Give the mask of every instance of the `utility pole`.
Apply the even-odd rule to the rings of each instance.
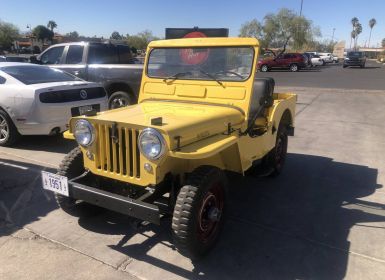
[[[299,16],[301,17],[302,15],[303,1],[304,0],[301,0],[300,14]]]
[[[31,47],[31,54],[33,54],[33,42],[32,33],[32,29],[30,24],[27,24],[26,28],[28,29],[29,27],[30,31],[30,35]]]
[[[332,44],[334,41],[334,35],[336,28],[333,28],[332,39]]]

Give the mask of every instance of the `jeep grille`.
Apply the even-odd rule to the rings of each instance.
[[[139,134],[139,130],[125,127],[121,128],[117,128],[115,141],[111,136],[113,135],[111,125],[98,124],[96,125],[98,144],[96,154],[95,163],[98,171],[108,172],[123,176],[126,176],[134,178],[140,178],[140,154],[137,142]]]

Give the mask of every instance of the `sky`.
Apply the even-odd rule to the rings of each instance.
[[[115,0],[106,1],[76,0],[57,1],[39,0],[32,1],[14,0],[0,0],[0,20],[14,24],[23,32],[28,32],[27,25],[34,27],[41,24],[46,25],[49,20],[54,20],[58,26],[55,32],[62,34],[74,31],[86,36],[102,36],[108,39],[113,31],[117,31],[122,34],[128,34],[132,35],[147,29],[152,31],[157,37],[164,37],[165,27],[176,27],[229,28],[230,36],[237,36],[242,24],[255,18],[261,22],[267,13],[276,13],[282,8],[289,8],[299,13],[302,0],[255,0],[251,1],[241,0],[195,0],[191,1],[175,0],[147,0],[143,1]],[[358,0],[303,0],[303,7],[302,14],[312,21],[314,25],[320,27],[323,39],[331,39],[335,27],[334,40],[345,40],[348,47],[350,40],[350,33],[352,29],[350,21],[353,16],[358,17],[363,27],[363,31],[359,38],[359,44],[363,45],[368,40],[370,29],[368,25],[369,20],[374,17],[377,21],[372,33],[370,46],[377,46],[385,36],[385,0],[370,0],[366,1]]]

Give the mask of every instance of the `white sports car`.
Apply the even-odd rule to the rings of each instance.
[[[51,135],[63,132],[67,129],[68,120],[73,116],[94,113],[94,111],[102,111],[107,109],[107,98],[105,89],[97,83],[87,82],[60,70],[50,68],[45,66],[23,63],[9,63],[5,62],[0,64],[0,146],[7,146],[11,145],[18,139],[20,135]]]

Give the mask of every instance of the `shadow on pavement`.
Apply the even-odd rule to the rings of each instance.
[[[63,135],[59,135],[51,136],[24,136],[12,147],[18,149],[22,149],[36,151],[42,151],[60,153],[67,153],[77,146],[76,141],[65,139],[64,140]]]
[[[56,172],[56,170],[38,165],[0,158],[0,236],[9,234],[21,227],[39,219],[45,216],[57,207],[52,195],[42,189],[40,171],[45,170],[51,172]]]
[[[170,225],[170,218],[165,219],[161,227],[150,225],[136,231],[130,228],[130,219],[126,217],[110,212],[92,219],[80,219],[79,224],[86,229],[105,234],[119,234],[126,235],[117,244],[110,247],[130,257],[153,265],[177,275],[190,279],[343,279],[346,273],[350,244],[348,237],[351,227],[360,223],[385,222],[385,208],[383,204],[364,201],[363,198],[372,194],[382,186],[377,184],[377,170],[364,166],[336,162],[330,158],[298,154],[289,154],[283,174],[276,178],[256,178],[231,175],[231,183],[229,215],[219,243],[207,257],[196,263],[192,272],[170,261],[166,261],[167,256],[150,254],[151,249],[160,243],[172,248]],[[126,244],[135,234],[140,234],[147,238],[141,244]]]

